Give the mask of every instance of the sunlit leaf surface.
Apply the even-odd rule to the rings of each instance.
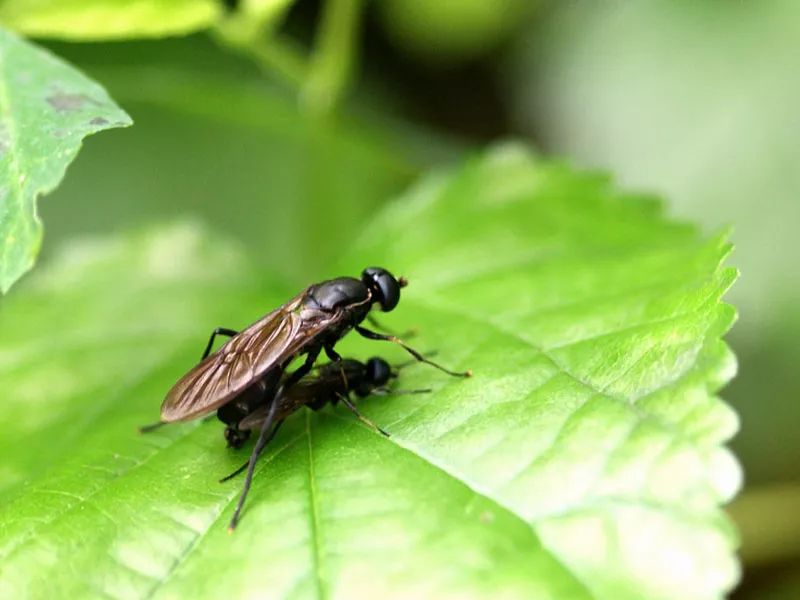
[[[232,537],[224,532],[242,481],[219,484],[216,480],[240,464],[247,451],[226,450],[218,422],[177,425],[143,437],[135,427],[155,419],[164,391],[196,360],[213,326],[241,327],[296,292],[256,273],[234,248],[187,224],[75,246],[38,274],[0,312],[0,371],[6,386],[0,478],[0,597],[51,596],[298,598],[718,598],[736,582],[735,535],[719,507],[739,489],[739,467],[721,445],[736,431],[736,417],[714,394],[734,373],[734,359],[719,338],[733,321],[733,310],[719,301],[735,274],[720,265],[729,250],[723,238],[701,239],[693,228],[664,220],[653,200],[621,195],[606,179],[535,159],[517,147],[501,147],[453,172],[432,175],[383,211],[340,262],[339,272],[355,275],[366,265],[383,265],[411,280],[397,309],[380,320],[393,329],[418,328],[413,344],[454,368],[473,368],[473,379],[452,379],[422,365],[403,368],[396,389],[433,388],[433,393],[369,398],[361,401],[362,411],[393,434],[389,440],[371,432],[341,408],[294,414],[261,460],[241,525]],[[347,338],[339,348],[348,356],[380,355],[399,363],[406,357],[387,344]]]

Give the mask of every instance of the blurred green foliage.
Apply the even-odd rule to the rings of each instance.
[[[222,3],[213,0],[5,0],[0,5],[0,23],[26,35],[56,39],[75,40],[97,40],[126,39],[142,37],[159,37],[184,34],[209,27],[218,19],[222,11]]]
[[[377,4],[382,21],[393,41],[406,51],[426,62],[443,65],[468,61],[497,48],[512,32],[516,31],[538,2],[529,0],[440,0],[433,2],[426,0],[385,0]]]
[[[257,73],[235,60],[224,58],[213,44],[199,38],[178,43],[168,42],[101,47],[101,54],[59,45],[56,49],[101,81],[134,118],[138,126],[120,135],[108,135],[87,147],[62,187],[42,203],[42,213],[48,226],[45,251],[77,233],[116,230],[189,213],[200,216],[222,234],[232,234],[245,243],[258,262],[302,284],[318,275],[374,208],[434,162],[456,155],[456,150],[437,142],[428,143],[411,128],[389,128],[376,117],[348,118],[337,120],[309,119],[286,90],[259,80]]]

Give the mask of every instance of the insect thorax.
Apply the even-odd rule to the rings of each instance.
[[[361,280],[349,277],[342,277],[314,285],[309,288],[307,296],[307,303],[325,311],[331,311],[335,309],[368,302],[370,298],[370,292]]]

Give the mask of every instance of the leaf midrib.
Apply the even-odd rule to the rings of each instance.
[[[259,467],[254,476],[261,474],[276,457],[290,447],[300,442],[304,436],[307,440],[309,457],[308,482],[310,506],[310,517],[309,526],[311,537],[312,571],[318,598],[323,599],[328,596],[323,577],[322,560],[324,553],[321,544],[321,526],[318,507],[316,485],[316,477],[313,466],[312,411],[306,408],[305,420],[306,424],[304,431],[287,442],[275,451],[268,454],[259,460]],[[424,455],[399,443],[396,437],[387,438],[352,420],[330,411],[325,415],[342,421],[353,427],[360,427],[379,438],[382,443],[388,443],[422,460],[430,467],[440,472],[443,476],[464,486],[470,490],[475,500],[481,499],[502,509],[510,514],[532,533],[544,548],[544,544],[533,524],[526,521],[517,514],[489,495],[483,494],[474,487]],[[206,530],[197,535],[175,561],[169,571],[150,591],[145,597],[152,598],[161,587],[169,583],[170,578],[191,555],[191,551],[198,546],[208,534],[222,519],[227,517],[228,510],[239,497],[240,489],[238,489],[224,502]],[[566,574],[570,575],[586,594],[587,600],[591,600],[595,598],[587,584],[548,548],[546,548],[549,557],[559,565]],[[258,502],[257,498],[251,497],[249,501]]]
[[[323,581],[321,562],[322,560],[322,553],[320,545],[320,523],[318,503],[317,501],[318,493],[316,487],[316,477],[315,473],[313,445],[311,433],[311,410],[306,410],[305,419],[306,423],[305,432],[307,437],[308,457],[309,464],[308,475],[310,526],[312,542],[312,563],[315,583],[317,591],[317,597],[323,600],[326,596]]]

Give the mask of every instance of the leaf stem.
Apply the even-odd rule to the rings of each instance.
[[[300,91],[307,78],[308,70],[307,59],[300,50],[296,48],[288,41],[273,33],[267,36],[259,30],[247,31],[242,31],[224,24],[220,24],[212,30],[213,37],[221,44],[249,58],[255,62],[265,71],[278,77],[293,90]]]
[[[310,112],[318,114],[328,114],[334,109],[349,81],[355,60],[355,50],[360,24],[362,0],[326,0],[310,64],[309,73],[302,91],[301,102]]]
[[[263,68],[278,75],[295,89],[300,89],[307,76],[308,67],[304,56],[290,44],[274,36],[270,39],[261,39],[255,40],[246,47],[247,53]]]

